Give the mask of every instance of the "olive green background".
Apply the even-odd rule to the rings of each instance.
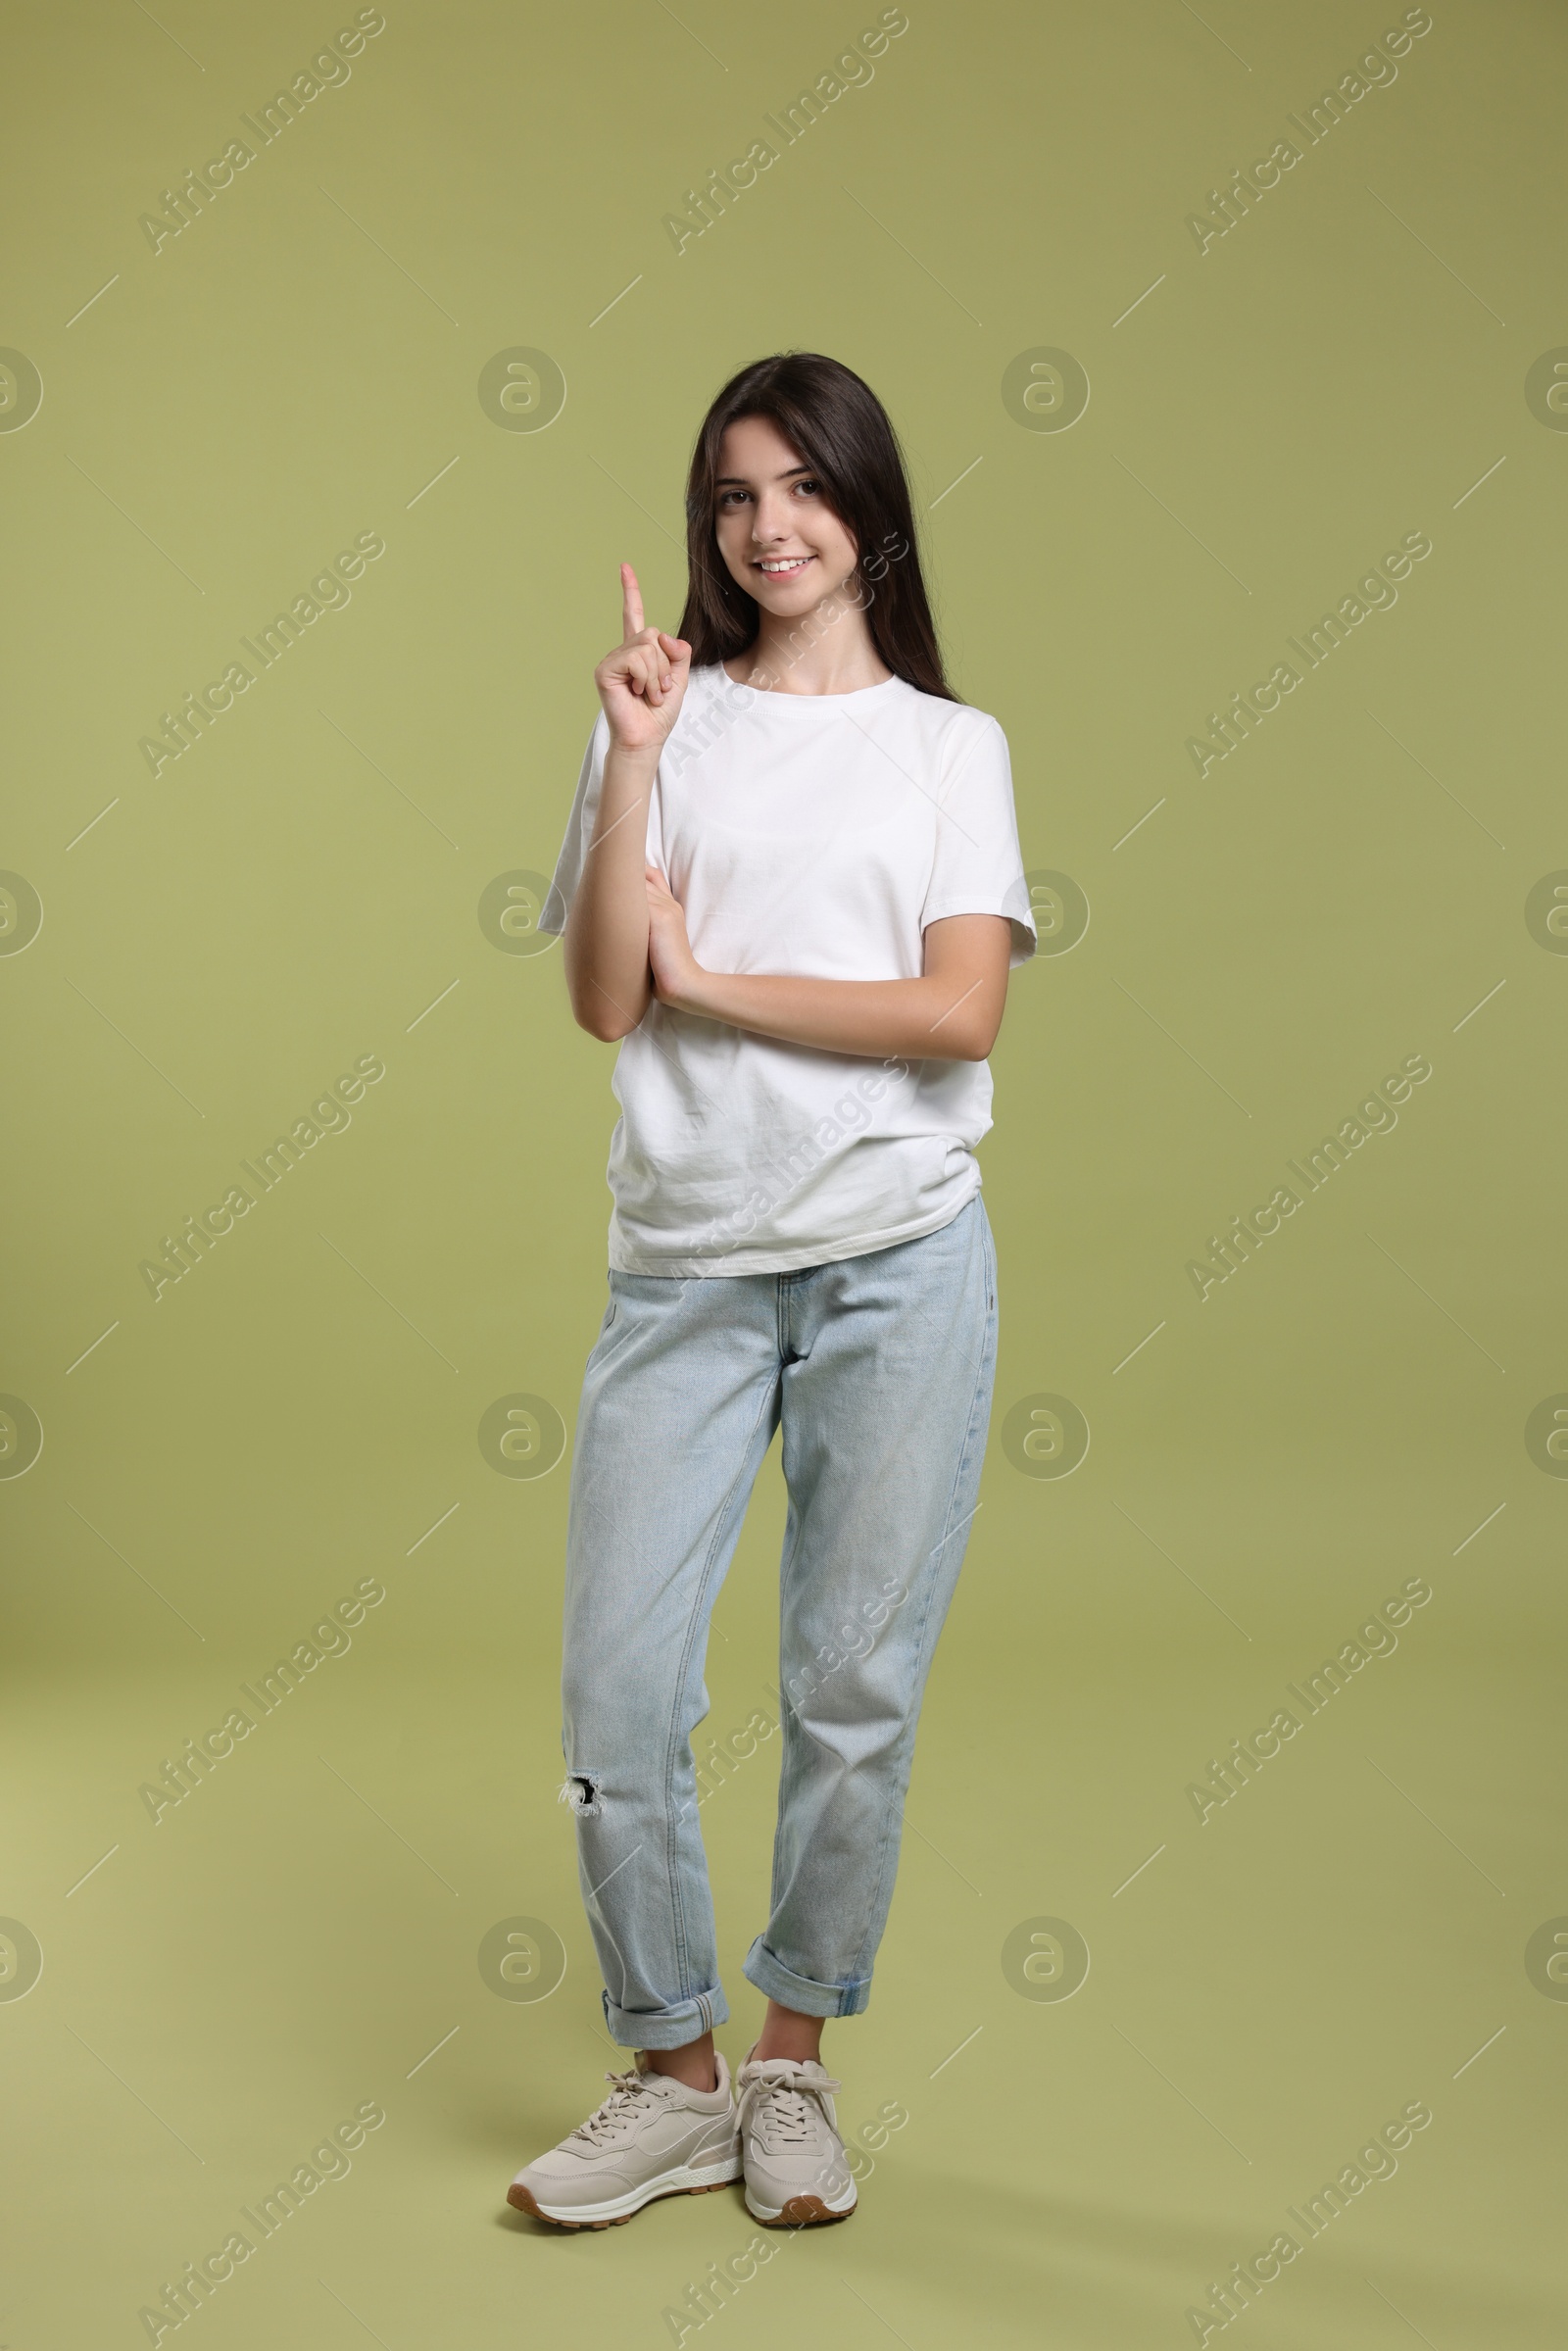
[[[43,405],[0,442],[11,583],[2,864],[42,901],[37,937],[3,956],[12,1182],[1,1387],[38,1416],[42,1455],[0,1489],[9,1571],[11,1820],[0,1910],[37,1938],[0,1944],[13,2268],[0,2332],[15,2351],[147,2341],[139,2315],[366,2099],[387,2122],[186,2324],[220,2347],[671,2342],[670,2309],[755,2233],[736,2194],[667,2202],[610,2233],[554,2237],[502,2203],[510,2174],[584,2114],[610,2065],[559,1780],[558,1598],[567,1475],[501,1476],[477,1430],[500,1398],[541,1397],[569,1427],[603,1299],[612,1054],[572,1027],[556,951],[503,953],[477,911],[497,876],[552,868],[629,558],[660,620],[679,614],[682,474],[700,413],[735,366],[790,345],[831,352],[867,375],[904,433],[955,680],[1008,732],[1026,864],[1070,875],[1093,909],[1085,937],[1014,975],[982,1167],[1003,1268],[1003,1350],[983,1506],[926,1708],[899,1891],[868,2015],[828,2034],[852,2133],[898,2102],[852,2226],[793,2238],[686,2342],[1155,2351],[1407,2102],[1434,2120],[1237,2321],[1256,2351],[1539,2346],[1559,2331],[1564,1990],[1526,1946],[1568,1910],[1561,1816],[1562,1477],[1525,1423],[1565,1389],[1561,944],[1525,904],[1568,859],[1559,723],[1565,437],[1528,371],[1564,344],[1561,9],[1442,0],[1398,68],[1205,252],[1186,220],[1346,73],[1400,9],[908,4],[908,29],[684,252],[662,225],[879,12],[650,1],[590,12],[387,0],[384,31],[186,229],[153,252],[139,223],[354,13],[164,0],[14,12],[2,154],[13,263],[0,341],[39,370]],[[363,1053],[386,1065],[352,1116],[155,1304],[137,1268]],[[1200,1301],[1185,1266],[1410,1054],[1433,1076],[1239,1274]],[[364,530],[387,552],[195,746],[153,777],[137,743]],[[704,1805],[739,2060],[758,2013],[738,1962],[763,1916],[776,1745],[764,1739]],[[769,1701],[781,1495],[773,1457],[717,1613],[707,1732],[725,1741]],[[1237,752],[1200,778],[1185,742],[1412,530],[1434,551]],[[386,1590],[352,1639],[156,1826],[138,1791],[364,1578]],[[1188,1788],[1413,1576],[1433,1598],[1230,1804],[1200,1824]],[[1042,1394],[1070,1398],[1092,1439],[1070,1477],[1023,1475],[1001,1441],[1004,1415]],[[550,356],[567,395],[547,430],[504,429],[477,390],[488,362],[520,346]],[[1042,347],[1071,354],[1092,395],[1068,430],[1026,429],[1001,384]],[[521,1917],[567,1965],[548,1998],[506,1998],[482,1938]],[[1092,1961],[1070,1998],[1035,1998],[1007,1940],[1066,1921]]]

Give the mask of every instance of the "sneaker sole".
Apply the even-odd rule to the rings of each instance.
[[[569,2230],[598,2229],[623,2225],[652,2202],[675,2195],[713,2192],[739,2182],[743,2175],[738,2157],[731,2164],[715,2172],[710,2168],[699,2171],[683,2166],[678,2172],[662,2175],[628,2196],[598,2205],[564,2211],[542,2207],[531,2190],[516,2181],[508,2189],[508,2204],[555,2227]]]
[[[790,2198],[776,2212],[760,2209],[752,2201],[749,2191],[746,2197],[748,2212],[765,2228],[795,2228],[845,2221],[853,2215],[858,2206],[858,2194],[852,2189],[849,2202],[837,2210],[815,2194],[806,2193]]]

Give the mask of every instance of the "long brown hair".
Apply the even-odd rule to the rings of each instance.
[[[749,650],[759,635],[760,606],[732,576],[717,550],[715,530],[719,454],[725,428],[742,417],[768,417],[821,481],[826,502],[857,543],[863,605],[873,645],[885,666],[908,684],[933,697],[956,701],[946,676],[920,565],[906,474],[898,436],[881,402],[858,375],[830,357],[790,351],[754,362],[731,378],[711,404],[696,440],[686,497],[689,583],[678,634],[693,647],[693,666],[723,661]]]

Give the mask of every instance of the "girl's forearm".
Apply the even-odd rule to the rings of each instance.
[[[569,916],[564,939],[565,973],[574,1015],[582,1026],[605,1041],[618,1038],[639,1024],[651,1000],[648,909],[644,874],[648,806],[659,755],[612,745],[606,759],[595,832]]]
[[[781,975],[723,974],[695,967],[677,992],[664,997],[675,1008],[786,1041],[843,1053],[939,1059],[983,1059],[992,1048],[1001,1013],[995,990],[980,979],[963,988],[936,975],[886,982],[844,981]]]

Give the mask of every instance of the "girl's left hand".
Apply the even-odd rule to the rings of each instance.
[[[651,865],[644,867],[650,927],[649,954],[655,993],[660,1001],[678,1009],[689,1002],[692,982],[701,973],[690,946],[684,913],[659,869]]]

